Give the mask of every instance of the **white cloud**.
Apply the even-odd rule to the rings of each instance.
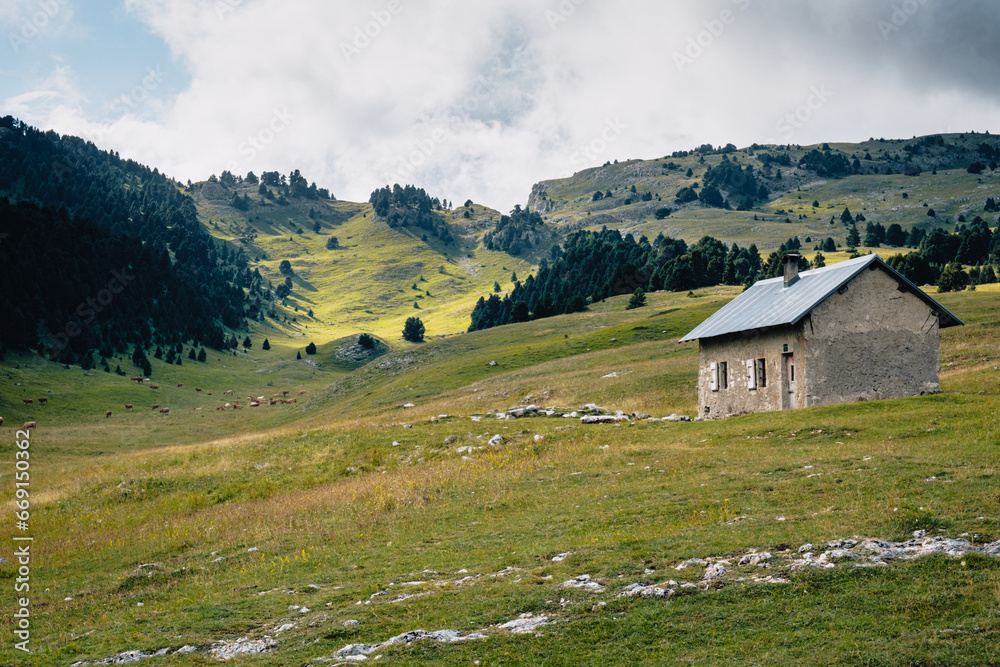
[[[110,104],[105,118],[87,118],[67,89],[40,85],[35,90],[61,90],[60,98],[16,96],[6,102],[28,121],[63,132],[99,134],[100,144],[182,179],[203,179],[230,166],[239,172],[298,169],[342,198],[365,200],[372,189],[398,178],[458,202],[469,198],[505,210],[525,201],[533,183],[615,159],[653,157],[702,143],[745,145],[770,138],[801,143],[910,135],[947,130],[987,129],[997,114],[997,97],[968,76],[949,76],[952,67],[967,68],[969,60],[947,40],[962,28],[961,18],[944,18],[929,0],[909,0],[919,8],[887,39],[877,25],[880,16],[892,17],[891,2],[851,0],[838,4],[776,0],[716,0],[694,4],[675,0],[547,0],[500,0],[484,5],[453,0],[369,0],[344,4],[317,0],[126,0],[125,5],[158,33],[190,74],[192,84],[175,98],[161,101],[155,89],[139,104]],[[994,11],[985,9],[964,19],[995,26]],[[938,46],[933,62],[918,49],[925,42]],[[815,103],[815,89],[829,92]]]

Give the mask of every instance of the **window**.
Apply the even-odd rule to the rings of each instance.
[[[747,388],[754,391],[757,387],[755,361],[751,359],[746,361],[746,368]]]
[[[719,384],[721,389],[728,389],[728,373],[727,362],[719,362]]]
[[[757,360],[757,385],[760,389],[766,387],[766,360],[762,358]]]
[[[791,365],[790,363],[790,382],[795,382],[795,366],[793,362]]]
[[[719,391],[719,373],[718,364],[713,361],[710,365],[710,390],[714,392]]]

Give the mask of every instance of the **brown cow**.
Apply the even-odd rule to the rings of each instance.
[[[32,404],[34,400],[30,399],[23,399],[23,402],[26,404]]]
[[[243,406],[237,403],[233,407],[233,409],[243,409]]]
[[[299,395],[303,395],[307,393],[305,392],[307,391],[303,390],[299,392]]]
[[[183,387],[185,386],[184,383],[179,383],[178,382],[177,387]]]
[[[129,380],[132,381],[140,383],[144,381],[144,378],[142,377],[133,377]]]
[[[158,390],[160,388],[159,385],[151,385],[150,388],[154,390]]]
[[[272,406],[277,404],[279,401],[279,399],[273,398],[271,400],[270,398],[269,405],[271,405]]]
[[[159,410],[161,414],[169,414],[170,410],[169,408],[163,408]]]
[[[226,390],[224,393],[224,395],[233,395],[233,390]]]
[[[112,411],[108,410],[105,415],[106,418],[110,418],[112,415]]]
[[[152,410],[155,410],[159,408],[160,407],[159,404],[155,404],[152,406]]]
[[[132,410],[134,406],[132,405],[134,404],[125,404],[125,408],[128,410]]]
[[[48,400],[47,398],[37,398],[38,402],[43,405],[46,404],[47,404]]]
[[[249,405],[251,407],[259,407],[260,405],[260,403],[253,401],[254,402],[250,402]]]
[[[195,391],[198,392],[202,392],[202,389],[200,388],[195,388]]]
[[[288,390],[284,390],[280,393],[283,395],[288,395],[290,392]]]
[[[3,424],[3,417],[0,417],[0,426],[4,425]]]
[[[30,421],[23,424],[22,429],[24,430],[28,430],[34,428],[36,428],[36,422],[34,421]]]

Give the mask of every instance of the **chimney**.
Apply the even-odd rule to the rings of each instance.
[[[800,254],[785,254],[783,261],[784,265],[784,287],[788,288],[798,280]]]

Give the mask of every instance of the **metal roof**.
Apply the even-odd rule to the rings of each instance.
[[[710,317],[679,341],[684,342],[756,329],[795,324],[866,268],[873,264],[881,268],[940,314],[940,328],[965,324],[908,279],[888,265],[878,255],[872,254],[828,266],[800,273],[798,279],[786,288],[782,277],[758,281],[749,289]]]

